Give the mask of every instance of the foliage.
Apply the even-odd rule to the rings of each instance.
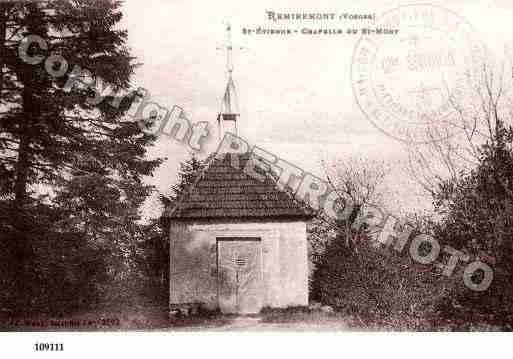
[[[315,264],[316,268],[312,276],[311,299],[333,307],[370,325],[392,326],[396,329],[421,329],[426,327],[435,316],[437,300],[445,293],[444,285],[446,280],[430,266],[419,265],[405,254],[398,254],[394,249],[385,247],[363,233],[351,233],[352,240],[346,241],[347,231],[340,231],[337,236],[328,243],[324,251]],[[353,243],[352,247],[347,245]]]
[[[324,235],[326,244],[323,249],[316,248],[315,267],[311,282],[311,294],[313,299],[331,305],[352,315],[356,315],[371,325],[395,329],[475,330],[485,324],[493,328],[510,329],[513,322],[513,307],[510,299],[513,292],[513,221],[512,203],[513,197],[513,130],[505,126],[497,119],[495,136],[479,149],[479,164],[474,169],[442,182],[434,192],[435,217],[418,216],[413,217],[414,231],[410,236],[420,233],[432,235],[442,245],[449,245],[468,255],[470,261],[479,260],[488,264],[494,269],[494,278],[490,287],[484,292],[473,291],[465,286],[462,279],[463,265],[449,278],[442,276],[436,266],[425,266],[414,262],[406,253],[400,254],[376,241],[364,230],[348,229],[345,225],[327,226],[317,219],[317,225],[310,228],[314,231],[312,238]],[[472,279],[478,283],[482,278],[482,273],[477,272]]]
[[[149,286],[146,288],[145,297],[149,299],[165,305],[168,305],[169,283],[169,264],[170,257],[169,228],[170,224],[169,219],[166,215],[167,211],[178,201],[180,197],[186,193],[205,165],[205,162],[199,159],[193,154],[189,159],[181,163],[178,173],[178,177],[176,183],[170,187],[170,194],[160,194],[160,200],[164,210],[160,218],[151,222],[146,231],[145,239],[139,243],[140,256],[138,258],[139,265],[145,275],[148,279]]]
[[[494,278],[490,287],[484,292],[459,291],[452,294],[463,307],[463,312],[492,317],[492,321],[504,326],[513,324],[513,307],[510,299],[513,292],[513,183],[511,179],[513,175],[513,129],[504,127],[499,120],[494,138],[481,147],[478,166],[473,170],[461,175],[457,180],[450,180],[442,183],[434,198],[437,212],[443,219],[435,228],[436,235],[440,240],[457,248],[462,248],[472,257],[489,264],[494,271]]]
[[[205,168],[206,162],[200,159],[193,153],[192,153],[190,158],[184,162],[180,163],[180,167],[177,176],[177,180],[175,184],[171,186],[169,195],[161,195],[161,201],[163,205],[167,206],[171,205],[180,199],[181,196],[187,193],[190,187],[198,177],[201,170]]]
[[[0,42],[3,70],[0,77],[0,149],[1,240],[1,261],[8,276],[3,276],[2,297],[5,312],[25,312],[44,309],[54,313],[82,309],[106,299],[110,288],[140,274],[137,266],[138,244],[144,238],[147,227],[140,222],[139,207],[153,189],[143,183],[143,177],[151,175],[162,160],[148,160],[145,153],[156,137],[146,134],[135,121],[125,119],[124,115],[136,97],[128,92],[135,65],[126,45],[127,33],[117,27],[122,16],[119,1],[101,0],[92,2],[56,0],[51,2],[21,1],[0,3]],[[43,62],[36,65],[26,64],[18,55],[18,44],[26,35],[38,35],[48,43],[48,50],[34,46],[29,49],[30,55],[60,55],[68,61],[69,71],[62,77],[50,76]],[[75,86],[70,89],[64,88],[74,66],[89,70],[91,78],[82,81],[102,80],[100,86],[110,85],[115,92],[130,94],[123,98],[110,95],[99,101],[93,100],[97,95],[93,89],[86,86]],[[114,99],[119,102],[118,108],[111,105]]]
[[[201,173],[201,172],[205,167],[208,160],[206,161],[200,159],[193,153],[190,158],[180,164],[175,184],[171,186],[169,194],[160,194],[160,200],[165,209],[160,219],[160,225],[163,231],[163,235],[167,238],[169,235],[169,221],[167,215],[166,215],[178,202],[183,195],[187,194],[191,186]]]

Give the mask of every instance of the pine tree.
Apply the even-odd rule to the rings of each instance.
[[[169,238],[170,222],[165,213],[174,205],[179,201],[181,196],[186,194],[205,166],[205,162],[192,154],[190,158],[180,164],[176,183],[172,186],[168,195],[160,194],[160,201],[164,210],[162,216],[151,223],[146,230],[145,240],[140,243],[140,250],[142,255],[139,258],[140,263],[145,269],[145,273],[153,284],[150,295],[157,300],[162,302],[168,303],[169,286],[169,262],[170,258],[169,247],[170,247]]]
[[[126,44],[127,32],[117,28],[122,17],[121,2],[108,0],[55,0],[51,1],[21,1],[0,3],[0,50],[2,54],[0,82],[0,183],[2,244],[1,255],[6,257],[6,271],[11,274],[3,279],[4,293],[13,293],[11,307],[22,308],[44,299],[42,292],[50,292],[58,284],[51,277],[69,270],[69,288],[86,288],[87,279],[102,278],[105,283],[113,262],[125,267],[136,250],[135,241],[140,240],[142,228],[137,209],[152,189],[143,184],[143,177],[151,175],[161,160],[146,160],[146,150],[156,138],[147,134],[134,122],[123,115],[135,99],[135,95],[121,96],[130,90],[130,79],[136,66]],[[67,73],[59,77],[50,74],[43,61],[34,65],[26,62],[17,54],[20,43],[28,35],[38,35],[49,45],[47,50],[33,45],[28,51],[31,56],[61,55],[69,65]],[[111,85],[114,94],[96,102],[94,86],[65,86],[74,75],[75,65],[90,72],[90,77],[81,80],[95,80],[98,86]],[[81,261],[86,267],[76,268],[72,262],[83,254]],[[83,277],[78,271],[85,269],[92,273]],[[111,261],[117,255],[118,261]]]
[[[93,1],[71,1],[58,0],[49,2],[17,2],[10,5],[12,30],[7,32],[8,46],[4,46],[5,69],[2,78],[3,82],[2,103],[8,110],[1,117],[2,145],[6,150],[0,162],[4,171],[13,175],[6,177],[11,180],[2,189],[13,199],[19,208],[30,199],[31,187],[34,183],[60,184],[83,156],[92,155],[109,166],[123,164],[123,156],[113,151],[109,145],[118,134],[128,130],[132,124],[120,121],[119,115],[121,111],[107,105],[107,100],[102,101],[103,109],[90,101],[95,94],[91,88],[74,86],[71,90],[64,87],[71,75],[71,69],[64,77],[56,77],[49,74],[43,62],[33,65],[25,63],[18,54],[18,47],[23,38],[29,35],[41,36],[48,45],[48,50],[32,49],[32,56],[41,51],[43,56],[62,55],[70,67],[79,66],[90,71],[92,77],[113,85],[116,90],[127,90],[135,65],[125,44],[127,32],[114,29],[121,18],[120,2],[103,0]],[[145,138],[132,145],[136,146],[149,138]]]
[[[187,160],[181,163],[179,168],[177,180],[175,184],[171,186],[170,193],[169,195],[161,195],[161,201],[164,206],[168,207],[172,205],[178,201],[182,195],[186,194],[189,191],[190,187],[198,177],[200,174],[201,170],[205,168],[206,162],[198,158],[195,154],[191,154],[191,157]]]

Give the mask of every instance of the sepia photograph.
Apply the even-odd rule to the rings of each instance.
[[[213,355],[208,348],[230,346],[234,352],[215,354],[220,357],[253,356],[272,347],[295,347],[279,356],[339,356],[328,344],[354,346],[347,355],[381,356],[381,343],[392,343],[468,334],[469,343],[500,337],[507,342],[513,327],[513,45],[513,3],[506,0],[443,0],[434,2],[382,0],[305,0],[221,1],[175,0],[0,0],[0,353],[9,344],[15,353],[63,352],[67,356],[107,354],[92,344],[99,340],[110,354],[147,355],[136,343],[162,353],[196,357]],[[187,349],[171,351],[177,341]]]

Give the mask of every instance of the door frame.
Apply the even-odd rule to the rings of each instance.
[[[234,235],[228,235],[224,236],[216,236],[216,282],[217,304],[220,309],[220,297],[219,274],[219,246],[220,242],[259,242],[260,244],[258,247],[260,261],[258,270],[259,280],[261,285],[264,286],[263,279],[263,247],[262,249],[263,242],[261,237],[249,235],[244,235],[240,236]],[[263,297],[263,293],[260,293],[262,304],[264,299]]]

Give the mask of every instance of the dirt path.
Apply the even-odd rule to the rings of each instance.
[[[265,322],[263,317],[248,316],[242,316],[240,317],[236,317],[225,325],[213,328],[203,327],[193,328],[201,330],[204,329],[214,331],[272,331],[276,330],[291,331],[345,331],[350,330],[348,324],[338,318],[330,320],[323,318],[323,320],[314,321],[310,321],[278,322]]]

